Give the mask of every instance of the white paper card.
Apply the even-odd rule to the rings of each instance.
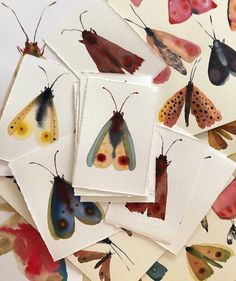
[[[73,14],[66,18],[53,30],[44,38],[47,44],[65,63],[72,71],[78,75],[82,72],[88,72],[125,73],[132,72],[136,69],[135,74],[149,74],[154,78],[163,69],[164,65],[160,59],[154,53],[151,48],[147,46],[119,15],[103,0],[81,0]],[[77,31],[63,31],[66,29],[77,29]],[[81,36],[83,25],[85,29]],[[136,63],[141,66],[135,68]],[[98,22],[98,18],[104,19]],[[81,41],[83,36],[84,44]]]
[[[87,81],[81,128],[79,142],[73,176],[73,186],[81,188],[94,189],[102,191],[139,195],[144,196],[145,192],[149,165],[151,149],[153,130],[155,119],[155,111],[158,95],[156,87],[145,86],[126,83],[121,83],[92,78]],[[109,140],[108,129],[109,123],[114,130],[114,125],[117,124],[117,129],[122,140],[114,140],[112,145]],[[94,166],[97,162],[99,167],[108,167],[103,169]],[[121,126],[128,126],[128,131]],[[128,145],[129,148],[125,149],[123,145]],[[131,93],[139,93],[134,94],[127,98]],[[128,136],[123,138],[123,133]],[[114,109],[117,113],[112,113]],[[121,169],[130,169],[126,170],[121,171]],[[121,162],[122,159],[127,162]],[[95,163],[91,166],[91,162]],[[121,125],[118,126],[119,121]]]
[[[74,136],[71,135],[45,149],[40,149],[17,160],[11,163],[11,168],[24,196],[26,202],[37,227],[54,259],[57,260],[70,254],[112,234],[117,231],[114,227],[104,223],[101,216],[100,224],[98,221],[94,225],[82,223],[84,217],[79,216],[80,221],[75,218],[73,213],[69,215],[74,209],[73,204],[77,204],[83,208],[75,197],[71,198],[65,189],[56,189],[57,195],[51,193],[55,186],[55,180],[60,178],[55,178],[49,171],[56,175],[54,160],[55,154],[57,150],[59,151],[55,161],[58,173],[61,178],[64,174],[63,187],[66,180],[70,183],[73,163],[73,142]],[[58,231],[60,225],[65,226],[70,225],[71,219],[76,221],[74,231],[69,229],[70,237],[64,236],[62,232]],[[100,211],[106,212],[106,205],[97,205]],[[34,162],[43,165],[45,168],[36,164],[28,164]],[[49,214],[55,214],[55,219]],[[64,239],[57,239],[60,237],[64,237]],[[58,226],[56,226],[55,222],[58,222]],[[69,203],[65,200],[70,200]],[[55,202],[53,207],[53,202]]]

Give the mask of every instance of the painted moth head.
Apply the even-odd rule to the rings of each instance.
[[[161,153],[157,159],[156,157],[156,173],[157,175],[161,175],[169,165],[172,162],[167,160],[167,154],[176,142],[180,141],[184,141],[181,139],[177,139],[174,141],[172,143],[168,149],[167,150],[165,154],[164,153],[164,141],[162,135],[161,136],[159,132],[159,134],[162,140],[162,146]]]
[[[41,48],[39,47],[37,42],[36,39],[37,32],[42,19],[44,13],[47,8],[57,3],[55,1],[53,2],[44,8],[41,14],[38,22],[35,29],[33,40],[34,41],[30,42],[29,37],[26,32],[18,17],[16,13],[12,8],[8,6],[4,3],[2,3],[3,6],[11,10],[15,17],[18,23],[26,38],[25,45],[25,46],[22,50],[19,46],[18,49],[23,55],[27,54],[39,57],[43,56],[45,47],[45,43],[44,46]]]
[[[85,11],[81,13],[79,18],[82,29],[83,30],[75,28],[71,29],[63,29],[61,32],[61,36],[64,32],[71,31],[77,31],[81,33],[82,35],[83,40],[79,40],[79,42],[86,44],[87,43],[93,45],[93,44],[96,45],[97,43],[97,37],[93,35],[97,35],[95,31],[91,27],[90,30],[86,30],[84,27],[82,20],[82,15],[88,12],[89,11]]]

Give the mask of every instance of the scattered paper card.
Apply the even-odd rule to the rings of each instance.
[[[157,138],[156,155],[156,163],[154,167],[156,175],[155,186],[155,203],[129,203],[125,204],[114,203],[110,204],[108,212],[106,216],[106,221],[129,229],[133,231],[149,237],[155,240],[162,241],[169,243],[174,239],[178,228],[181,222],[186,209],[189,197],[194,189],[196,180],[204,160],[208,147],[204,145],[199,141],[195,139],[159,126],[157,126],[154,136]]]
[[[73,186],[75,187],[127,194],[131,194],[145,196],[146,187],[150,158],[153,132],[155,119],[156,106],[158,95],[156,87],[117,82],[91,78],[87,80],[86,91],[84,101],[82,123],[80,127],[80,134],[73,176]]]
[[[74,195],[74,191],[71,185],[71,179],[73,160],[73,145],[74,135],[71,135],[52,145],[45,149],[40,149],[34,152],[16,160],[10,164],[12,171],[21,190],[36,225],[54,259],[57,260],[70,254],[112,234],[118,231],[113,226],[105,224],[103,220],[107,206],[98,203],[86,202],[84,203],[80,202],[80,197]]]
[[[171,244],[160,244],[165,248],[175,254],[178,254],[185,245],[192,235],[198,226],[202,219],[207,213],[219,194],[224,188],[231,178],[236,166],[234,162],[228,159],[220,153],[210,148],[205,156],[203,164],[201,171],[198,176],[195,183],[195,188],[192,193],[189,199],[187,208],[181,223],[178,228],[175,238]]]
[[[94,281],[107,280],[118,281],[123,280],[136,281],[140,279],[151,266],[163,253],[163,249],[151,241],[140,236],[133,234],[132,232],[120,231],[120,232],[97,243],[81,251],[79,251],[68,257],[69,260],[87,276]]]
[[[77,9],[68,17],[44,38],[46,43],[65,63],[75,74],[80,75],[81,72],[98,72],[113,73],[146,74],[156,77],[164,67],[164,65],[158,56],[155,55],[151,48],[149,48],[118,14],[109,6],[105,0],[79,0]],[[104,19],[98,22],[98,18]]]
[[[141,5],[137,8],[131,5],[131,0],[125,0],[121,1],[113,0],[108,0],[111,6],[124,18],[128,19],[127,21],[141,36],[160,56],[167,65],[160,78],[159,83],[166,82],[161,85],[161,96],[158,117],[159,121],[170,127],[176,124],[194,134],[199,133],[235,120],[235,97],[234,93],[235,77],[236,68],[234,63],[236,58],[236,44],[235,37],[229,25],[229,22],[233,24],[232,16],[233,8],[233,3],[229,8],[230,1],[195,1],[197,2],[189,1],[168,1],[143,0]],[[229,21],[227,19],[227,10],[229,14]]]
[[[227,235],[232,224],[231,221],[223,220],[219,219],[215,213],[211,210],[205,219],[207,222],[208,228],[208,232],[200,225],[189,242],[185,244],[185,247],[177,257],[166,251],[158,261],[167,268],[168,272],[166,273],[164,281],[183,280],[206,280],[217,281],[222,280],[227,281],[231,281],[235,279],[236,274],[235,261],[236,263],[235,250],[235,244],[227,245]]]
[[[47,146],[62,137],[72,133],[74,129],[73,94],[73,85],[75,78],[65,67],[58,63],[36,58],[32,56],[25,56],[4,110],[0,123],[0,131],[1,135],[0,146],[0,158],[7,161],[11,161],[41,146]]]

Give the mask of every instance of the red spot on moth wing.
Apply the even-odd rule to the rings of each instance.
[[[183,22],[190,18],[190,17],[192,13],[192,9],[188,0],[168,0],[169,21],[172,24],[182,23]]]
[[[236,216],[236,178],[229,183],[229,184],[222,192],[218,197],[212,206],[212,208],[217,215],[222,219],[234,219]]]
[[[85,42],[85,45],[90,55],[97,66],[100,72],[113,73],[124,73],[123,69],[132,74],[140,67],[144,59],[124,49],[118,45],[98,35],[94,34],[93,35],[96,39],[96,44],[89,44],[89,42]]]
[[[109,256],[102,264],[100,269],[99,272],[99,276],[101,281],[111,281],[110,272],[110,266],[111,256]]]
[[[191,103],[191,112],[195,117],[199,127],[202,128],[209,127],[215,123],[216,121],[220,121],[222,118],[220,111],[218,111],[214,105],[197,87],[193,85],[193,91]]]
[[[171,71],[169,66],[166,66],[164,70],[163,70],[153,79],[153,83],[156,84],[162,84],[168,81],[171,74]]]
[[[176,93],[165,102],[159,113],[159,121],[165,124],[166,126],[171,127],[176,124],[177,121],[181,113],[182,108],[185,101],[186,91],[186,87],[185,87]]]
[[[126,203],[125,207],[128,208],[130,212],[137,212],[143,214],[146,210],[148,206],[148,203]]]
[[[190,3],[192,7],[192,12],[196,14],[201,14],[207,12],[212,9],[216,8],[217,6],[218,5],[211,0],[189,0]]]
[[[200,54],[201,52],[201,48],[196,44],[192,42],[179,37],[178,37],[166,32],[155,30],[153,30],[153,31],[158,39],[165,45],[174,53],[180,57],[184,60],[189,63],[193,62]]]

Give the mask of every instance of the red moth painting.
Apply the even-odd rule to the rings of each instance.
[[[46,246],[39,233],[18,214],[7,204],[0,204],[0,210],[13,212],[13,214],[5,223],[0,226],[0,240],[1,250],[0,254],[2,255],[7,253],[13,251],[20,269],[21,271],[23,267],[24,274],[28,280],[33,281],[43,281],[47,280],[54,281],[67,281],[67,274],[65,262],[64,260],[61,260],[54,262]]]
[[[80,43],[84,44],[90,56],[96,65],[99,71],[105,73],[116,73],[125,74],[125,71],[132,74],[141,66],[144,61],[144,59],[114,43],[97,34],[91,27],[90,30],[85,30],[84,26],[82,22],[82,15],[89,11],[85,11],[80,14],[80,22],[83,30],[75,29],[66,29],[62,30],[61,35],[66,31],[77,31],[81,32],[82,36],[82,40],[79,40]]]
[[[182,141],[182,139],[178,139],[173,142],[165,154],[164,154],[163,150],[164,150],[163,144],[164,144],[162,136],[161,135],[162,141],[162,148],[161,153],[157,159],[156,157],[156,171],[155,194],[155,202],[153,203],[126,203],[126,208],[128,208],[130,212],[137,212],[143,214],[147,211],[147,216],[150,217],[165,220],[168,190],[168,178],[167,169],[169,165],[172,162],[167,160],[167,154],[175,143],[178,141]]]

